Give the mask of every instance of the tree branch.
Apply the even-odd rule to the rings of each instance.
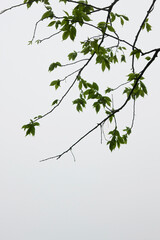
[[[158,50],[157,48],[153,56],[149,62],[146,65],[141,72],[137,78],[133,87],[129,95],[123,105],[115,110],[100,122],[86,133],[81,137],[67,149],[63,152],[62,153],[55,156],[54,156],[40,160],[40,162],[42,162],[53,159],[57,159],[57,160],[61,158],[61,157],[72,149],[80,142],[99,127],[103,125],[111,116],[113,116],[122,110],[126,105],[130,99],[131,96],[133,92],[139,81],[143,75],[150,65],[151,65],[158,55],[159,51],[160,53],[160,47]]]

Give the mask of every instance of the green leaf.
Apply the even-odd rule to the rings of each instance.
[[[105,32],[106,27],[106,23],[104,22],[99,22],[97,26],[97,27],[101,29],[102,32]]]
[[[102,63],[101,68],[102,66],[102,71],[104,71],[106,67],[105,60],[103,60]]]
[[[56,22],[57,21],[52,21],[48,24],[48,28],[49,27],[53,26]]]
[[[111,92],[112,91],[114,90],[111,88],[107,88],[105,91],[106,94]]]
[[[49,67],[49,71],[51,72],[52,71],[59,66],[61,66],[61,63],[59,62],[53,62]]]
[[[31,122],[29,124],[25,125],[22,126],[22,130],[23,128],[25,132],[26,130],[26,136],[29,135],[30,135],[34,136],[35,134],[35,126],[39,126],[40,124],[37,122],[35,122],[31,120]]]
[[[73,42],[76,36],[76,29],[73,25],[70,30],[70,37]],[[63,40],[64,40],[64,39],[63,38]]]
[[[131,81],[137,78],[138,76],[139,75],[135,73],[131,73],[127,75],[128,77],[128,81]]]
[[[106,58],[105,60],[105,64],[108,69],[109,71],[110,69],[110,64],[108,60]]]
[[[147,88],[146,88],[145,84],[141,81],[140,80],[140,85],[142,89],[145,94],[148,94]]]
[[[139,59],[141,51],[140,49],[136,49],[134,50],[130,53],[130,57],[132,55],[136,55],[136,58]]]
[[[52,11],[48,11],[46,12],[42,15],[41,20],[43,20],[47,18],[48,18],[52,19],[54,16],[54,15]]]
[[[111,152],[116,148],[116,142],[114,137],[113,136],[112,140],[107,142],[108,145],[109,143],[109,148]]]
[[[80,104],[77,104],[76,108],[78,112],[83,111],[83,110]]]
[[[62,39],[65,40],[69,37],[70,33],[69,31],[65,31],[62,36]]]
[[[68,55],[69,60],[73,60],[74,61],[77,56],[77,52],[75,51],[71,53]]]
[[[148,61],[152,58],[148,56],[144,59],[146,59]]]
[[[107,29],[112,32],[115,32],[115,30],[111,25],[107,25]]]
[[[91,20],[88,16],[88,15],[83,12],[82,13],[82,17],[84,20],[85,21],[91,21]]]
[[[59,0],[59,2],[64,2],[66,5],[67,1],[68,0]]]
[[[99,89],[99,85],[98,87],[97,83],[93,82],[92,86],[97,92]]]
[[[61,21],[59,19],[58,21],[56,21],[55,26],[56,30],[59,26],[60,24],[61,26]]]
[[[111,22],[115,21],[116,17],[114,13],[112,11],[110,15],[111,15]]]
[[[127,128],[122,131],[126,131],[126,132],[129,136],[131,133],[131,128],[127,127],[125,127]]]
[[[60,80],[58,79],[59,80],[55,80],[50,83],[50,86],[55,86],[56,91],[60,86]]]
[[[121,55],[121,62],[126,62],[125,55]]]
[[[58,99],[57,99],[52,102],[52,106],[58,103]]]
[[[151,25],[148,23],[146,23],[146,26],[147,32],[151,31],[152,29]]]
[[[122,27],[124,25],[124,21],[122,17],[121,16],[120,20]]]
[[[120,16],[125,19],[127,21],[129,21],[129,18],[127,16],[123,15]]]
[[[94,106],[96,112],[97,114],[100,110],[100,104],[98,102],[94,102],[96,103],[93,103],[93,108]]]

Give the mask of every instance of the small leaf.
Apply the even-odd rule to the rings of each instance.
[[[152,29],[151,25],[148,23],[146,23],[146,26],[147,32],[151,31]]]
[[[75,51],[71,53],[68,55],[69,60],[73,60],[74,61],[77,56],[77,52]]]
[[[107,88],[105,91],[106,94],[111,92],[112,91],[114,90],[111,88]]]
[[[67,39],[70,33],[69,31],[65,31],[62,36],[62,39],[65,40]]]
[[[123,26],[124,25],[124,21],[123,18],[120,18],[121,25]]]
[[[100,110],[100,104],[97,102],[96,101],[93,105],[94,109],[95,108],[97,114]]]
[[[83,12],[82,17],[84,20],[85,21],[91,21],[91,20],[88,16],[88,15]]]
[[[125,19],[127,21],[129,21],[129,18],[127,16],[123,15],[120,16]]]
[[[115,21],[116,17],[114,13],[112,11],[110,15],[111,15],[111,22]]]
[[[70,37],[73,42],[76,36],[76,28],[73,26],[72,25],[70,32]],[[63,40],[64,40],[64,39],[63,38]]]
[[[99,85],[98,87],[97,83],[93,82],[92,86],[93,86],[94,89],[98,91],[99,89]]]
[[[56,22],[57,21],[53,21],[49,23],[48,26],[49,27],[53,26]]]
[[[108,30],[112,32],[115,32],[115,30],[111,25],[107,25]]]
[[[144,59],[146,59],[148,61],[152,58],[148,56]]]
[[[121,55],[121,62],[126,62],[125,55]]]
[[[59,62],[53,62],[49,67],[49,71],[51,72],[52,71],[59,66],[61,66],[61,63]]]
[[[50,85],[51,86],[55,86],[56,91],[60,86],[60,80],[55,80],[51,82]]]
[[[48,11],[46,12],[42,15],[41,20],[43,20],[47,18],[53,18],[54,15],[52,11]]]
[[[52,102],[52,106],[58,103],[58,99],[57,99]]]

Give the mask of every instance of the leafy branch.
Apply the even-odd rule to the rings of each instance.
[[[139,75],[136,79],[133,87],[124,103],[118,108],[113,111],[106,117],[100,122],[81,137],[67,149],[63,152],[60,154],[47,158],[40,160],[40,162],[41,162],[53,159],[59,159],[65,154],[72,150],[73,148],[74,147],[91,133],[97,129],[98,127],[102,127],[107,120],[122,110],[126,105],[129,101],[131,97],[133,92],[137,85],[139,81],[142,77],[145,72],[157,57],[159,52],[160,52],[160,48],[156,50],[153,56],[149,62],[148,62]],[[117,144],[119,148],[121,143],[122,144],[127,143],[127,135],[129,135],[130,135],[131,131],[132,126],[133,128],[133,121],[135,120],[132,120],[132,124],[131,128],[127,128],[124,130],[128,133],[125,136],[124,134],[122,138],[116,128],[112,131],[108,133],[111,135],[113,135],[112,136],[111,140],[107,141],[107,143],[110,147],[111,152],[116,147],[116,143]]]
[[[140,97],[144,97],[147,93],[147,88],[144,83],[144,74],[149,67],[154,62],[160,51],[160,48],[155,48],[144,52],[144,51],[137,46],[138,39],[143,29],[146,29],[147,32],[151,32],[152,28],[149,22],[149,17],[155,6],[156,0],[152,0],[152,1],[140,25],[132,43],[126,39],[121,38],[118,33],[116,22],[123,27],[129,22],[129,18],[123,14],[114,12],[114,7],[121,1],[115,0],[108,6],[101,7],[90,4],[87,0],[73,1],[75,0],[58,0],[65,4],[71,4],[75,7],[70,12],[64,11],[64,16],[58,16],[54,13],[49,1],[47,0],[24,0],[23,4],[16,5],[2,11],[1,14],[19,6],[26,5],[29,10],[33,3],[39,3],[43,4],[45,11],[39,20],[35,24],[32,38],[29,44],[32,44],[36,36],[37,27],[40,22],[48,21],[48,27],[54,29],[56,32],[47,37],[35,40],[37,44],[54,37],[58,35],[64,41],[76,41],[79,34],[79,26],[82,30],[86,28],[98,32],[80,42],[80,50],[75,50],[67,55],[68,61],[64,64],[62,64],[56,60],[50,64],[49,71],[54,73],[55,69],[72,66],[73,67],[83,63],[80,68],[76,68],[61,79],[54,80],[49,84],[57,90],[62,84],[62,83],[75,74],[74,79],[65,92],[59,99],[53,99],[51,110],[42,115],[36,117],[27,124],[22,127],[26,133],[26,135],[35,135],[35,128],[39,125],[39,121],[54,111],[63,101],[69,94],[74,87],[78,85],[79,96],[75,99],[72,102],[78,112],[82,112],[90,100],[93,108],[97,115],[101,110],[106,116],[95,126],[87,132],[68,148],[63,152],[55,156],[40,160],[45,161],[51,159],[59,159],[65,154],[70,151],[75,161],[75,158],[72,149],[81,141],[99,127],[101,131],[101,143],[102,141],[102,135],[110,149],[112,152],[115,148],[127,143],[128,137],[132,131],[135,119],[135,106],[136,100]],[[84,71],[91,62],[100,67],[101,71],[105,73],[111,70],[113,64],[126,64],[129,62],[129,58],[131,58],[131,71],[127,76],[127,82],[120,82],[119,85],[113,88],[109,86],[101,92],[99,83],[96,81],[91,82],[84,77]],[[121,111],[131,99],[133,102],[133,113],[130,127],[126,127],[121,133],[118,128],[117,113]],[[113,94],[118,88],[122,88],[122,94],[126,95],[124,103],[118,107],[114,107]],[[104,132],[104,125],[108,119],[110,124],[114,125],[113,130],[109,131],[107,138]],[[145,62],[144,67],[140,72],[136,72],[135,62],[140,60],[141,59]],[[102,12],[106,15],[98,23],[93,20],[93,14]]]

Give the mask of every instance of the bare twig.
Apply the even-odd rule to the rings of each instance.
[[[60,66],[63,67],[73,65],[83,61],[88,61],[90,59],[86,58],[88,59],[82,59],[75,61],[74,62],[62,65]]]
[[[135,118],[135,109],[136,103],[136,99],[134,97],[133,104],[133,115],[132,120],[131,129],[132,129],[134,124]]]
[[[26,3],[20,3],[22,4],[18,4],[10,7],[1,11],[0,14],[2,14],[8,11],[21,6],[26,5]]]
[[[40,43],[53,37],[57,35],[62,32],[61,30],[53,34],[48,37],[41,39],[37,40],[37,43]]]
[[[32,43],[35,37],[38,24],[38,23],[42,21],[41,19],[37,21],[35,25],[33,35],[31,41]]]
[[[61,81],[61,82],[66,80],[67,78],[80,71],[81,67],[80,69],[78,69],[68,75],[59,81]]]

